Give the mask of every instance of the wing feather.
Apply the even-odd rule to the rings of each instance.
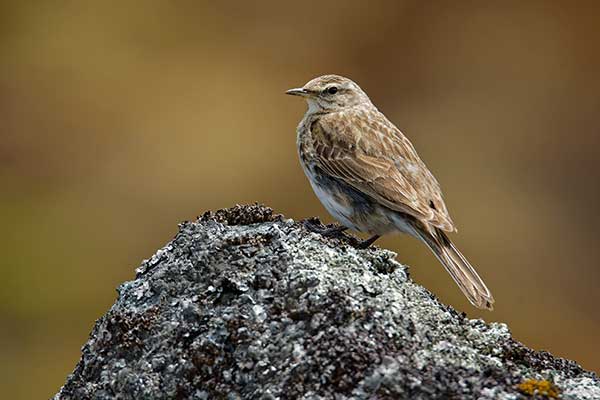
[[[357,189],[367,194],[386,207],[409,214],[422,221],[446,231],[456,230],[446,208],[438,182],[420,159],[409,140],[377,110],[350,110],[322,117],[311,125],[312,148],[314,149],[316,162],[323,171],[346,182]]]

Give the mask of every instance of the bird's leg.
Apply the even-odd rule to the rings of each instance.
[[[337,225],[329,227],[323,227],[310,220],[304,220],[304,226],[312,232],[318,233],[326,237],[333,237],[337,236],[341,233],[348,229],[347,227],[341,225]]]
[[[356,248],[361,249],[365,249],[371,246],[376,240],[380,238],[380,235],[375,235],[363,241],[362,241],[355,245]]]

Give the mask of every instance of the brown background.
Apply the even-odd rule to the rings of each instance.
[[[413,278],[470,316],[508,323],[516,337],[532,347],[577,360],[586,368],[600,370],[598,234],[600,69],[600,7],[579,2],[427,2],[318,2],[204,3],[193,1],[12,2],[0,5],[0,218],[0,276],[0,384],[7,399],[47,398],[57,391],[75,364],[93,323],[115,300],[115,286],[134,277],[134,268],[175,234],[177,223],[212,209],[258,200],[293,218],[327,214],[316,200],[297,162],[294,128],[306,109],[301,100],[284,96],[283,91],[324,73],[344,74],[359,82],[380,109],[407,134],[444,187],[447,202],[460,233],[452,236],[481,272],[498,300],[494,313],[480,312],[469,306],[451,280],[424,247],[408,237],[389,237],[378,243],[399,253],[398,260],[411,265]]]

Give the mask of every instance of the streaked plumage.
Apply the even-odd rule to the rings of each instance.
[[[334,75],[327,75],[311,80],[303,88],[293,89],[287,93],[306,97],[309,107],[297,130],[298,151],[302,166],[315,192],[327,210],[343,225],[349,228],[375,235],[369,244],[380,235],[397,231],[412,235],[425,243],[445,267],[472,304],[478,307],[491,309],[494,301],[490,292],[474,270],[445,234],[456,230],[443,199],[440,185],[419,157],[411,143],[371,102],[367,95],[352,80]]]

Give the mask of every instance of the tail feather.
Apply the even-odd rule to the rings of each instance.
[[[432,233],[426,232],[421,229],[415,229],[417,234],[428,246],[448,272],[470,302],[476,307],[483,309],[493,310],[494,299],[490,291],[466,258],[465,258],[442,230],[435,228]]]

